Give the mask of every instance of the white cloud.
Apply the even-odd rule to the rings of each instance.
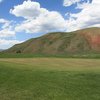
[[[10,11],[11,14],[13,14],[18,17],[23,17],[27,19],[34,18],[38,17],[40,14],[44,14],[48,12],[46,9],[42,8],[40,8],[40,4],[37,2],[33,2],[30,0],[26,1],[24,1],[23,4],[15,6],[13,10],[12,8]]]
[[[2,19],[0,19],[0,24],[2,24],[2,27],[0,28],[6,29],[4,28],[9,28],[11,23],[12,22],[5,19],[0,18]]]
[[[0,49],[6,49],[14,45],[22,42],[23,41],[13,40],[0,39]]]
[[[60,31],[65,31],[66,27],[66,22],[62,15],[56,11],[48,11],[47,9],[43,8],[41,8],[39,3],[37,2],[32,1],[28,0],[29,1],[24,1],[23,4],[19,5],[14,7],[14,9],[11,9],[10,12],[11,13],[18,17],[22,17],[26,19],[26,20],[21,23],[15,27],[15,29],[17,32],[24,31],[27,33],[39,33],[37,32],[41,33],[45,32]]]
[[[78,5],[89,4],[90,2],[90,0],[64,0],[63,5],[63,6],[68,7],[66,6],[70,6],[74,4],[80,4]]]
[[[36,18],[37,19],[28,20],[24,21],[20,26],[20,24],[14,29],[18,32],[19,31],[20,32],[21,31],[25,31],[27,33],[38,33],[43,32],[41,33],[45,32],[60,31],[64,31],[66,28],[66,23],[64,19],[59,13],[55,12],[49,12],[45,15],[42,15]]]
[[[68,20],[67,21],[67,31],[72,31],[84,28],[98,26],[96,27],[100,27],[100,0],[92,0],[94,1],[90,4],[88,4],[78,5],[77,8],[81,8],[83,10],[81,12],[74,14],[70,14],[70,16]]]
[[[12,27],[14,26],[11,25],[11,21],[9,21],[5,19],[2,19],[1,17],[0,22],[1,26],[0,33],[0,38],[3,38],[14,37],[16,33],[14,32],[16,31],[12,31]]]
[[[64,0],[63,5],[63,6],[67,6],[65,7],[70,6],[73,4],[80,2],[82,0]]]
[[[93,0],[93,4],[100,4],[100,0]]]
[[[2,29],[4,30],[0,30],[0,38],[5,38],[8,37],[6,38],[10,37],[14,37],[16,33],[14,31],[7,29]]]
[[[8,22],[8,20],[2,19],[0,19],[0,23],[4,23]]]
[[[12,21],[11,21],[4,19],[1,18],[0,21],[1,26],[0,31],[0,49],[6,49],[17,43],[23,42],[22,41],[16,40],[15,39],[16,33],[13,29],[14,26],[12,25]]]
[[[72,31],[84,28],[96,26],[100,27],[100,5],[98,0],[93,0],[92,4],[91,2],[90,4],[90,0],[84,0],[86,1],[80,0],[64,0],[64,6],[66,6],[66,7],[71,5],[77,3],[77,5],[76,9],[81,9],[81,12],[73,14],[74,13],[69,14],[69,19],[65,20],[61,14],[59,12],[55,11],[50,11],[44,8],[41,8],[40,4],[37,2],[33,2],[35,1],[27,0],[29,1],[24,1],[23,4],[18,5],[14,7],[14,8],[10,10],[10,14],[11,13],[18,17],[22,17],[26,19],[20,23],[16,25],[15,30],[17,32],[21,32],[23,31],[27,33],[43,33],[57,31]],[[80,2],[83,1],[83,3]]]

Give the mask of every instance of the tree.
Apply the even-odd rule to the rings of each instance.
[[[17,50],[19,51],[16,51],[16,53],[21,53],[21,50]]]

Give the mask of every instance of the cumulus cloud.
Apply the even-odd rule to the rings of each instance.
[[[1,18],[0,20],[0,24],[3,24],[1,25],[2,27],[1,26],[2,29],[9,28],[10,27],[11,21],[9,21],[5,19]]]
[[[0,48],[5,49],[6,49],[12,46],[13,45],[17,44],[22,42],[23,41],[13,40],[0,39]]]
[[[26,1],[24,1],[23,4],[15,6],[14,8],[10,10],[10,13],[13,14],[18,17],[23,17],[27,19],[34,18],[38,17],[39,15],[44,14],[48,12],[49,11],[45,9],[40,7],[40,4],[37,2],[33,2],[30,0]]]
[[[11,13],[18,17],[22,17],[26,19],[27,20],[25,20],[21,23],[16,26],[15,29],[18,32],[23,31],[27,33],[39,33],[37,32],[42,33],[46,32],[59,31],[65,31],[66,27],[66,22],[62,15],[59,12],[55,11],[50,11],[44,8],[41,8],[39,3],[37,2],[33,2],[35,1],[27,0],[29,1],[24,1],[23,4],[15,6],[14,9],[11,9],[10,12]]]
[[[0,38],[4,38],[16,36],[14,35],[16,34],[15,31],[12,31],[11,21],[9,21],[5,19],[2,19],[1,17],[0,22],[1,26],[0,33]]]
[[[1,18],[0,21],[0,23],[5,23],[9,21]]]
[[[10,13],[18,17],[22,17],[26,19],[20,23],[16,25],[15,30],[17,32],[21,32],[23,31],[27,33],[42,33],[58,31],[73,31],[84,28],[97,26],[100,27],[100,1],[98,0],[93,0],[91,4],[90,1],[92,0],[64,0],[64,4],[63,5],[67,7],[76,3],[77,3],[77,5],[75,9],[80,9],[82,10],[78,13],[71,13],[69,14],[69,18],[65,20],[64,18],[59,12],[55,11],[50,11],[45,8],[42,8],[38,2],[33,2],[35,1],[27,0],[29,1],[24,1],[23,4],[18,5],[14,7],[14,8],[10,10]]]
[[[17,32],[24,31],[27,33],[37,33],[41,32],[39,33],[43,32],[41,33],[45,32],[60,31],[65,31],[66,27],[66,23],[62,16],[58,13],[56,12],[49,12],[45,15],[42,15],[36,18],[37,19],[27,20],[21,23],[21,25],[19,24],[15,29]]]
[[[15,40],[16,32],[12,29],[13,25],[12,27],[12,21],[11,21],[4,19],[1,18],[0,21],[0,27],[1,25],[0,32],[0,49],[6,49],[10,47],[15,44],[20,43],[23,41]]]
[[[13,37],[14,37],[16,33],[14,31],[7,29],[2,29],[4,30],[0,30],[0,38]]]
[[[88,4],[82,4],[84,5],[80,4],[82,5],[78,4],[77,7],[78,9],[82,9],[81,12],[73,14],[71,12],[69,19],[67,21],[67,31],[72,31],[84,28],[91,27],[96,27],[94,26],[99,27],[100,27],[100,0],[93,0],[93,2]]]

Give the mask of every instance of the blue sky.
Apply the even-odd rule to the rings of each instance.
[[[49,32],[64,31],[68,32],[89,27],[100,27],[100,1],[96,0],[54,0],[11,0],[0,0],[0,49],[6,49],[17,43],[20,43],[28,39],[33,38],[40,36]]]
[[[51,11],[57,11],[64,15],[67,11],[70,12],[75,12],[77,11],[73,8],[76,8],[72,6],[66,7],[63,6],[63,0],[32,0],[30,1],[35,1],[40,3],[41,7],[46,8]],[[13,0],[9,2],[9,0],[3,0],[5,1],[1,2],[0,7],[1,8],[3,9],[0,9],[0,17],[6,18],[10,20],[13,20],[11,19],[17,20],[18,18],[15,17],[15,19],[14,18],[14,16],[9,13],[9,10],[15,6],[19,4],[20,4],[24,3],[22,2],[26,0]]]

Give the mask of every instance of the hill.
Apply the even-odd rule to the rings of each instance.
[[[4,51],[2,50],[4,49],[0,49],[0,52]]]
[[[25,53],[42,54],[61,54],[78,53],[88,53],[92,52],[96,53],[100,53],[100,28],[87,28],[89,29],[84,29],[72,32],[66,33],[68,32],[59,32],[49,33],[43,36],[36,38],[34,38],[20,44],[17,44],[12,47],[9,49],[4,51],[4,52],[9,53]]]

